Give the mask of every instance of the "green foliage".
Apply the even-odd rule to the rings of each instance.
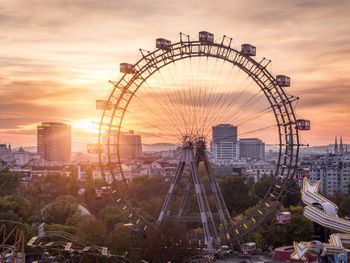
[[[0,196],[4,196],[14,194],[16,191],[17,186],[19,185],[20,179],[21,176],[17,173],[16,172],[4,171],[0,171]]]
[[[350,194],[345,194],[337,192],[336,192],[333,197],[332,200],[334,202],[338,205],[339,209],[338,214],[342,217],[350,217]]]
[[[133,197],[138,200],[149,199],[154,198],[155,195],[159,196],[160,194],[165,193],[168,189],[168,185],[169,185],[162,176],[141,176],[135,178],[130,182],[128,191],[129,190],[131,192]]]
[[[104,185],[103,181],[97,182],[92,179],[91,171],[88,171],[88,177],[80,186],[86,190],[83,196],[78,195],[77,170],[72,168],[70,177],[54,175],[41,178],[30,183],[27,189],[17,191],[20,182],[18,175],[8,172],[0,172],[0,218],[30,223],[34,222],[34,215],[42,215],[42,219],[47,223],[46,230],[51,231],[64,231],[77,236],[82,240],[98,245],[108,246],[114,254],[133,254],[133,248],[138,247],[143,251],[144,259],[153,262],[163,262],[167,260],[180,261],[189,257],[191,253],[186,242],[186,232],[184,228],[169,224],[148,235],[147,239],[142,235],[137,234],[132,227],[124,225],[128,222],[127,215],[121,213],[111,202],[108,198],[96,199],[95,187]],[[290,245],[294,241],[308,241],[313,235],[313,223],[302,216],[303,208],[287,206],[300,204],[300,197],[295,183],[291,182],[288,188],[295,189],[295,194],[287,197],[283,205],[292,212],[292,222],[287,225],[277,225],[273,214],[266,224],[260,227],[249,237],[249,241],[255,240],[258,246],[264,249],[285,245]],[[236,176],[218,177],[218,181],[230,214],[238,218],[248,209],[256,204],[267,192],[273,181],[272,177],[266,176],[256,183],[248,178]],[[141,214],[147,214],[157,217],[172,178],[168,180],[160,176],[144,176],[135,178],[123,189],[131,202],[142,208]],[[350,214],[350,195],[340,195],[337,200],[342,216]],[[78,203],[84,204],[94,216],[81,216],[78,210]],[[183,243],[174,243],[174,240],[183,240]],[[204,174],[204,167],[200,166],[200,172]],[[23,197],[12,194],[16,192],[21,193]],[[208,184],[208,180],[202,177],[203,182]]]
[[[313,233],[314,231],[312,222],[303,216],[303,207],[299,206],[297,207],[289,207],[288,210],[292,213],[292,218],[290,223],[285,225],[278,225],[275,220],[275,217],[271,217],[264,225],[259,227],[252,236],[254,241],[256,242],[258,246],[265,250],[269,248],[275,248],[281,246],[289,245],[293,244],[293,241],[308,241],[312,239]]]
[[[342,216],[350,217],[350,195],[345,195],[343,199],[339,206],[339,214]]]
[[[21,222],[25,223],[30,221],[31,213],[31,203],[26,199],[17,195],[7,195],[9,196],[0,197],[0,219],[4,219],[9,220]]]
[[[145,214],[150,215],[154,217],[157,217],[164,199],[168,190],[171,181],[166,181],[164,177],[160,176],[143,176],[141,177],[136,177],[129,183],[128,188],[124,191],[130,194],[130,198],[133,202],[138,204],[139,207],[142,207]]]
[[[84,216],[77,226],[77,236],[82,240],[93,243],[94,244],[101,245],[105,245],[106,243],[106,238],[107,234],[106,227],[101,221],[97,219],[93,216]]]
[[[132,246],[132,227],[128,226],[126,226],[121,223],[119,223],[114,226],[113,230],[109,233],[108,238],[108,247],[110,248],[111,252],[115,254],[122,255],[129,254]]]
[[[38,179],[32,182],[31,183],[25,193],[25,195],[32,203],[35,210],[39,212],[41,208],[52,202],[57,198],[61,196],[68,195],[75,196],[77,195],[78,187],[77,182],[73,183],[69,177],[61,175],[50,175]]]
[[[43,221],[49,224],[66,224],[69,222],[74,222],[78,220],[73,220],[73,217],[76,217],[79,213],[78,208],[78,204],[75,199],[74,197],[66,195],[67,196],[61,196],[57,198],[51,203],[45,206],[41,211]]]
[[[290,180],[287,185],[288,189],[291,193],[289,193],[286,197],[283,202],[284,207],[295,206],[301,205],[302,201],[301,200],[301,196],[300,189],[295,180]]]
[[[252,206],[258,201],[256,195],[252,192],[251,183],[248,182],[247,178],[243,177],[235,176],[228,176],[226,177],[220,178],[219,182],[220,188],[224,197],[224,200],[229,211],[231,215],[236,215],[242,212]]]
[[[259,181],[255,184],[253,188],[254,188],[254,193],[259,199],[263,198],[269,189],[273,181],[273,177],[271,176],[262,176]]]
[[[97,217],[105,224],[108,230],[113,230],[114,226],[118,223],[125,222],[125,218],[115,206],[110,205],[100,210],[100,211]]]

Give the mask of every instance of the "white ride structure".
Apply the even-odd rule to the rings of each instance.
[[[320,181],[312,183],[305,177],[303,180],[303,186],[301,192],[302,201],[306,206],[304,209],[304,216],[314,222],[326,228],[332,229],[341,232],[330,235],[328,243],[322,243],[318,241],[294,243],[294,252],[291,256],[291,259],[306,261],[305,254],[309,252],[315,256],[335,256],[339,262],[346,260],[346,253],[350,253],[350,221],[339,217],[337,213],[338,209],[337,205],[318,193],[319,189]]]
[[[304,216],[312,221],[317,223],[325,227],[338,231],[342,233],[350,233],[350,221],[338,217],[338,209],[337,205],[332,202],[328,199],[318,193],[320,181],[313,184],[306,178],[304,178],[302,191],[301,192],[302,196],[302,200],[306,206],[304,209]]]

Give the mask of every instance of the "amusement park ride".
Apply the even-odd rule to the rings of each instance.
[[[24,225],[20,223],[12,221],[6,220],[0,220],[0,235],[2,239],[1,241],[0,262],[3,263],[20,263],[24,262],[24,252],[25,245],[24,247],[25,242]]]
[[[113,90],[107,100],[96,100],[96,108],[103,111],[100,123],[98,143],[89,146],[90,151],[99,154],[100,169],[110,190],[111,196],[116,206],[126,213],[131,223],[141,231],[152,231],[163,223],[171,221],[179,224],[198,223],[203,230],[202,236],[197,236],[198,247],[204,244],[212,255],[224,245],[239,244],[240,240],[263,222],[273,213],[288,192],[287,185],[289,180],[293,179],[297,167],[300,143],[299,138],[299,130],[310,130],[310,121],[296,118],[294,111],[294,104],[299,98],[285,93],[285,88],[290,86],[291,82],[289,77],[284,75],[273,76],[267,69],[271,61],[264,58],[258,61],[253,58],[256,54],[256,47],[249,44],[243,44],[239,49],[234,47],[232,39],[224,35],[219,42],[215,42],[213,33],[201,31],[196,40],[187,35],[180,33],[179,41],[175,43],[163,38],[156,39],[156,49],[152,51],[145,51],[140,49],[141,59],[134,64],[126,63],[120,63],[120,70],[123,74],[119,81],[113,82]],[[178,137],[182,138],[180,145],[181,153],[176,172],[162,206],[157,220],[151,220],[132,204],[130,194],[126,191],[128,183],[122,165],[120,136],[123,132],[122,128],[130,106],[151,77],[156,78],[158,73],[180,61],[191,61],[201,57],[227,63],[243,72],[258,88],[265,98],[274,117],[278,140],[279,153],[273,182],[264,197],[239,221],[232,219],[234,215],[230,215],[227,209],[220,189],[212,172],[207,154],[207,139],[201,128],[201,123],[196,126],[181,132]],[[199,167],[203,163],[205,168],[204,176],[210,183],[209,191],[203,186],[203,176],[199,176]],[[190,210],[190,204],[193,196],[197,201],[197,208]],[[188,177],[183,175],[186,166],[190,172]],[[177,114],[177,109],[172,110],[170,118]],[[209,195],[214,205],[209,205]],[[195,119],[188,125],[193,125]]]
[[[68,262],[92,262],[96,263],[101,262],[109,262],[130,263],[129,260],[122,256],[110,254],[108,248],[94,245],[83,241],[74,236],[64,232],[54,231],[40,231],[39,235],[31,238],[27,244],[27,246],[35,250],[44,251],[39,258],[34,262],[38,263],[51,262],[49,263]]]
[[[309,242],[294,243],[295,252],[291,255],[291,259],[301,261],[307,261],[307,255],[310,254],[317,257],[319,262],[337,262],[342,263],[347,262],[347,254],[350,250],[350,221],[338,217],[337,213],[338,207],[332,202],[318,193],[319,189],[320,181],[313,184],[306,178],[304,178],[302,190],[301,189],[302,200],[305,205],[304,212],[304,216],[317,224],[324,234],[324,228],[330,229],[340,232],[329,235],[328,243],[322,243],[321,241],[317,240]],[[326,239],[328,238],[321,233],[321,239]],[[322,240],[323,242],[328,240]]]
[[[122,256],[110,254],[108,248],[94,245],[85,242],[74,236],[64,232],[52,231],[45,231],[43,223],[38,229],[38,235],[33,237],[25,244],[26,226],[19,222],[4,220],[0,220],[0,234],[1,240],[0,247],[0,263],[20,263],[31,262],[35,263],[82,262],[92,262],[96,263],[101,262],[111,262],[130,263],[129,260]]]

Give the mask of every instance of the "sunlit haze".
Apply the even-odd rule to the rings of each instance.
[[[303,143],[318,145],[331,143],[335,135],[342,135],[346,144],[350,138],[350,91],[350,15],[350,2],[345,0],[328,1],[324,0],[212,1],[203,0],[175,1],[144,1],[52,0],[48,1],[32,0],[1,0],[0,5],[0,64],[1,68],[0,83],[0,143],[10,142],[15,146],[36,146],[36,126],[42,121],[53,121],[66,122],[72,125],[73,151],[96,139],[97,125],[101,112],[95,110],[95,100],[107,98],[113,86],[107,81],[120,79],[119,63],[125,62],[134,63],[140,58],[139,48],[150,50],[155,49],[155,39],[161,37],[176,41],[179,31],[196,38],[202,29],[215,33],[215,40],[225,35],[232,37],[236,47],[243,43],[251,43],[257,47],[257,61],[263,57],[273,60],[268,69],[275,75],[284,74],[291,77],[291,87],[286,88],[286,92],[300,97],[296,110],[298,117],[310,119],[312,123],[312,132],[302,134]],[[167,124],[160,119],[156,119],[147,112],[147,105],[138,103],[136,98],[129,108],[133,115],[125,116],[124,131],[132,129],[140,133],[153,133],[152,128],[147,123],[161,123],[165,125],[181,125],[173,119]],[[150,106],[160,99],[158,87],[171,87],[177,80],[171,80],[172,72],[166,70],[164,80],[156,76],[151,78],[140,95]],[[218,94],[240,85],[245,76],[240,73],[227,83],[229,68],[217,71],[219,86]],[[236,125],[240,120],[228,117],[235,111],[224,112],[226,102],[221,100],[222,112],[217,112],[222,118],[215,121]],[[251,127],[239,126],[239,133],[266,126],[266,122],[274,121],[269,116],[253,121]],[[194,66],[198,85],[209,85],[205,69]],[[267,143],[276,143],[275,136],[259,133]],[[255,105],[256,113],[268,105],[262,102]],[[157,138],[146,142],[170,142],[170,140]],[[211,126],[220,122],[209,122],[205,132],[210,131]],[[247,93],[254,94],[258,87]],[[154,93],[147,92],[147,85]],[[185,79],[181,84],[187,86]],[[208,67],[214,67],[215,62]]]

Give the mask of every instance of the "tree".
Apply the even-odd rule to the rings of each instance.
[[[145,214],[153,216],[153,217],[157,217],[162,204],[169,188],[169,181],[166,181],[164,177],[160,176],[141,176],[135,178],[129,183],[128,187],[124,191],[126,194],[131,193],[129,197],[137,206],[142,207]]]
[[[342,199],[340,203],[339,204],[339,216],[344,217],[349,217],[350,215],[350,195],[345,195]]]
[[[109,234],[108,239],[108,246],[112,253],[114,254],[121,255],[125,255],[130,253],[132,242],[132,236],[133,226],[127,226],[121,223],[117,223],[114,227],[113,231]]]
[[[106,225],[108,230],[113,230],[116,224],[119,223],[123,222],[123,219],[125,219],[125,215],[124,217],[118,209],[114,206],[110,205],[103,208],[101,209],[97,217]]]
[[[228,176],[219,179],[220,188],[222,192],[224,199],[227,208],[231,214],[236,215],[240,213],[257,203],[258,200],[256,194],[252,193],[252,189],[246,178],[237,176]]]
[[[34,210],[39,212],[41,208],[48,204],[52,202],[57,198],[64,195],[69,195],[77,197],[78,187],[76,184],[72,184],[71,180],[69,177],[61,175],[50,175],[43,177],[32,182],[29,187],[25,192],[25,196],[32,202]]]
[[[31,210],[31,203],[26,199],[17,195],[7,195],[9,196],[0,197],[0,219],[10,220],[15,221],[22,222],[24,223],[29,222],[32,215]]]
[[[298,242],[303,241],[307,241],[311,240],[314,231],[312,222],[303,216],[303,207],[300,206],[296,207],[290,207],[289,209],[292,215],[291,223],[284,225],[278,225],[275,220],[275,217],[271,217],[271,219],[266,222],[264,226],[259,227],[257,231],[261,235],[255,235],[260,238],[258,241],[261,245],[264,250],[270,247],[274,248],[276,247],[293,244],[293,240]]]
[[[106,235],[107,233],[105,225],[99,220],[97,219],[93,216],[84,216],[81,221],[77,224],[78,229],[77,231],[77,235],[80,239],[100,246],[105,245],[107,240]]]
[[[295,180],[288,180],[285,187],[286,187],[289,192],[284,200],[283,199],[283,204],[285,207],[294,206],[300,205],[301,199],[299,187],[296,182]],[[272,176],[264,176],[255,184],[254,189],[254,193],[261,199],[263,198],[269,189],[272,184],[274,184],[274,177]]]
[[[262,199],[265,195],[269,189],[273,181],[273,177],[271,176],[262,176],[259,181],[254,185],[254,191],[255,195],[259,197],[259,199]]]
[[[286,184],[287,190],[288,188],[289,192],[286,197],[283,201],[283,205],[286,207],[295,206],[297,206],[301,204],[301,198],[300,189],[295,180],[291,179],[293,180],[289,180]]]
[[[78,213],[79,213],[78,208],[78,204],[75,199],[71,196],[65,195],[67,196],[61,196],[57,198],[51,203],[45,206],[41,211],[43,221],[49,224],[66,224],[73,219],[71,218]]]
[[[19,174],[15,172],[11,172],[7,170],[3,171],[0,171],[0,196],[3,196],[10,195],[16,192],[16,189],[19,184],[20,180],[20,176]]]

